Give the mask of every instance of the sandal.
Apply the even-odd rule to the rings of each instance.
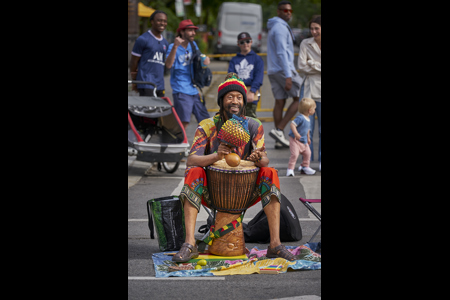
[[[290,261],[296,260],[294,255],[286,249],[284,245],[280,244],[280,245],[272,249],[268,246],[266,257],[271,258],[275,258],[280,257]]]
[[[194,246],[188,243],[183,243],[178,253],[177,253],[172,257],[172,261],[179,262],[186,262],[190,260],[190,259],[197,258],[199,255],[198,250],[196,245]]]

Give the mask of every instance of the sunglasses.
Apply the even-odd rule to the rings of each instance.
[[[246,42],[248,44],[252,41],[250,40],[243,40],[245,41],[240,41],[239,43],[240,45],[244,45]]]
[[[289,12],[293,13],[293,10],[291,9],[278,9],[284,12],[285,13]]]

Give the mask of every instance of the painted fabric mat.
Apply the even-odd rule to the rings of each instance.
[[[156,278],[173,276],[178,277],[216,276],[260,273],[260,269],[265,269],[275,265],[278,266],[279,273],[283,273],[287,272],[288,268],[295,270],[316,270],[321,269],[321,255],[315,252],[319,243],[307,243],[301,246],[286,246],[286,249],[296,256],[297,260],[291,262],[281,258],[277,258],[271,259],[266,257],[267,249],[260,250],[258,247],[253,247],[248,255],[248,260],[206,260],[206,264],[200,269],[193,269],[197,266],[197,262],[187,263],[176,263],[171,260],[172,256],[166,255],[166,253],[174,253],[171,251],[152,254]],[[172,267],[179,267],[186,268],[186,270],[175,270],[170,268]]]

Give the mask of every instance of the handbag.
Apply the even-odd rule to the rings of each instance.
[[[168,197],[155,198],[147,201],[148,225],[150,232],[150,238],[154,240],[154,232],[156,227],[156,232],[160,251],[166,251],[179,250],[184,242],[185,238],[184,210],[181,201],[178,196],[166,196]]]

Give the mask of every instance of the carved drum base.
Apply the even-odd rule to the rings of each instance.
[[[242,224],[230,232],[219,238],[214,239],[212,243],[209,247],[209,252],[216,255],[225,256],[237,256],[245,254],[245,242],[243,228]],[[237,219],[240,215],[221,212],[217,212],[216,217],[215,226],[216,230],[228,224]]]

